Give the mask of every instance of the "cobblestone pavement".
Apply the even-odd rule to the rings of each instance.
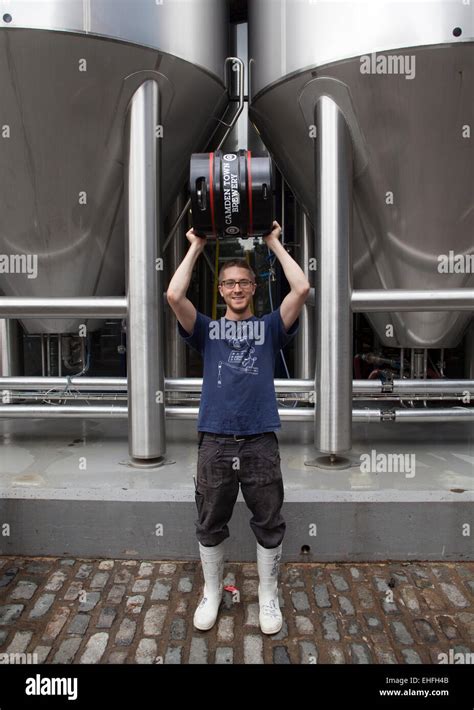
[[[474,653],[474,563],[288,564],[282,565],[280,594],[284,621],[283,629],[274,636],[263,636],[258,627],[257,572],[255,564],[227,563],[225,584],[237,588],[226,592],[216,625],[209,633],[193,630],[192,617],[202,586],[202,572],[198,562],[173,562],[1,557],[0,562],[0,654],[35,653],[37,663],[107,663],[226,664],[375,663],[438,664],[440,652],[453,664],[453,655]],[[473,656],[463,656],[468,663]]]

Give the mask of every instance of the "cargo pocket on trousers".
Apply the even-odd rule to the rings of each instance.
[[[197,478],[198,486],[206,488],[217,488],[222,484],[223,476],[222,463],[220,459],[221,447],[213,442],[200,447],[198,451]]]
[[[268,485],[276,481],[281,478],[280,460],[281,461],[276,437],[265,437],[259,444],[255,453],[255,457],[254,466],[256,478],[260,485]]]

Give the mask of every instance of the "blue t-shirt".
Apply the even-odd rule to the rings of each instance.
[[[256,434],[281,428],[274,385],[275,360],[280,350],[292,340],[299,327],[299,318],[285,331],[279,308],[261,318],[255,316],[239,322],[222,317],[216,321],[198,311],[193,333],[189,335],[178,321],[178,332],[188,345],[200,353],[204,361],[203,382],[197,430],[223,434]]]

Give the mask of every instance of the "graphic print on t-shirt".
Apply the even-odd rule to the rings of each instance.
[[[228,367],[246,374],[258,375],[259,369],[254,365],[258,357],[254,355],[255,349],[247,336],[240,338],[234,338],[226,339],[225,342],[229,344],[230,352],[227,362],[221,361],[218,362],[218,371],[217,386],[222,387],[222,366]]]

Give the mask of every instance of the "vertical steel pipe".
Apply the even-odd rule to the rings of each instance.
[[[315,387],[316,393],[315,449],[333,456],[349,451],[352,445],[352,317],[351,306],[352,284],[351,236],[352,228],[352,190],[353,162],[351,141],[344,116],[331,98],[323,95],[316,104],[315,121],[317,132],[315,151],[317,196],[315,217],[317,261],[316,280],[316,357]]]
[[[314,310],[305,304],[300,314],[300,325],[295,341],[295,379],[310,379],[314,376],[315,366],[314,325]],[[314,257],[314,237],[311,225],[302,207],[295,201],[294,223],[295,227],[295,240],[299,247],[299,264],[311,284],[314,270],[310,270],[310,259]]]
[[[127,119],[126,185],[127,189],[127,296],[128,308],[127,331],[127,361],[129,392],[129,451],[132,463],[139,464],[156,462],[165,456],[164,362],[163,329],[164,311],[162,299],[163,289],[162,272],[159,261],[163,236],[161,200],[161,173],[160,102],[159,87],[155,81],[150,80],[143,83],[132,98]]]
[[[167,302],[165,308],[165,331],[167,335],[165,344],[166,352],[166,366],[165,375],[169,378],[181,378],[186,376],[186,343],[179,337],[176,318]],[[166,257],[167,277],[168,284],[185,255],[187,220],[182,220],[175,233]],[[174,223],[179,216],[187,200],[187,195],[183,192],[176,198],[169,215],[169,222]]]

